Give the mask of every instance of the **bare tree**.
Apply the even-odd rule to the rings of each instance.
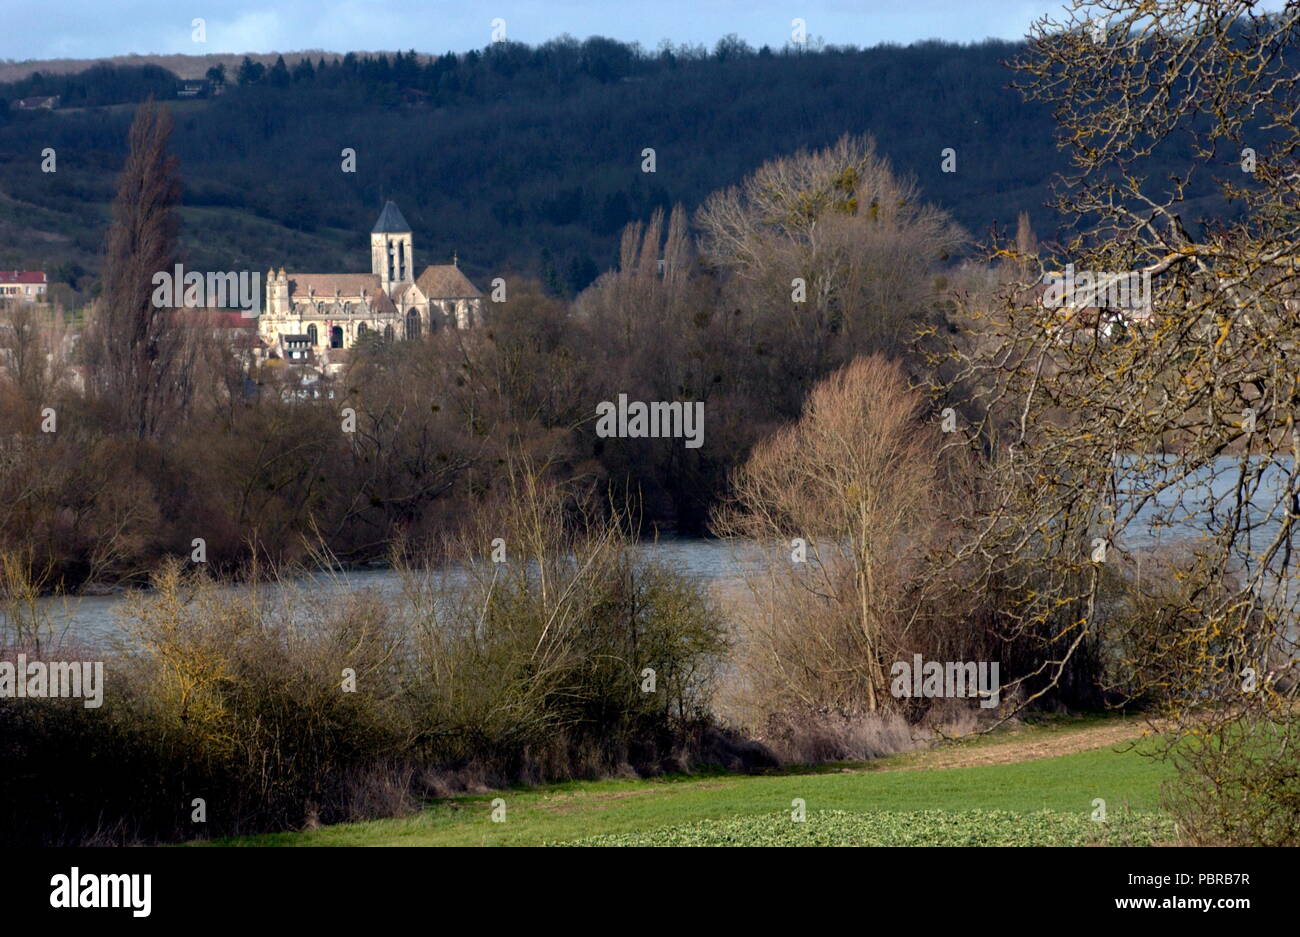
[[[169,112],[151,100],[138,107],[129,135],[129,153],[118,187],[106,249],[104,290],[97,304],[88,340],[88,355],[94,392],[117,414],[120,429],[142,439],[155,437],[188,401],[185,361],[191,338],[174,311],[154,304],[154,274],[173,271],[178,255],[177,238],[179,222],[176,210],[181,190],[176,159],[167,152],[173,124]]]
[[[949,392],[963,397],[974,422],[965,437],[987,467],[982,495],[953,523],[967,534],[952,560],[979,572],[971,588],[1003,589],[1011,632],[1039,639],[1046,650],[1033,672],[1023,675],[1029,701],[1051,691],[1089,654],[1107,669],[1096,676],[1124,696],[1157,698],[1172,744],[1190,734],[1212,740],[1178,748],[1191,776],[1209,784],[1201,805],[1251,802],[1288,819],[1256,823],[1247,810],[1195,811],[1202,839],[1295,842],[1295,804],[1279,789],[1269,793],[1249,778],[1295,776],[1297,731],[1294,686],[1268,676],[1296,661],[1296,553],[1300,514],[1300,389],[1294,297],[1300,244],[1296,48],[1300,6],[1264,15],[1248,0],[1079,0],[1061,22],[1045,19],[1035,26],[1028,55],[1016,63],[1026,95],[1053,106],[1073,169],[1059,186],[1056,208],[1074,223],[1069,241],[1032,257],[1029,239],[994,250],[1047,278],[1017,278],[986,303],[959,297],[961,336],[945,362]],[[1232,221],[1185,221],[1193,194],[1217,190]],[[1190,147],[1193,162],[1180,174],[1147,174],[1148,158],[1175,146]],[[1136,563],[1154,536],[1180,544],[1176,556],[1148,552],[1141,576]]]
[[[711,196],[697,214],[705,258],[734,273],[734,300],[752,308],[771,311],[779,340],[810,374],[823,374],[860,352],[898,352],[911,340],[916,316],[930,298],[930,272],[962,239],[944,212],[924,204],[915,183],[897,178],[870,138],[845,136],[833,146],[769,161],[737,186]]]
[[[692,256],[685,210],[678,204],[671,213],[665,226],[663,209],[656,209],[648,223],[635,222],[626,226],[621,237],[618,269],[606,272],[578,300],[577,307],[581,315],[594,321],[622,343],[611,352],[618,356],[640,354],[673,339],[671,323],[681,317]]]
[[[934,428],[922,422],[925,395],[909,388],[899,364],[875,356],[859,359],[815,387],[801,419],[760,443],[734,479],[734,501],[716,514],[714,528],[721,534],[777,547],[779,561],[762,565],[753,585],[761,612],[750,646],[751,658],[773,703],[810,710],[827,707],[846,713],[885,708],[890,663],[898,658],[915,608],[906,586],[916,574],[928,540],[928,528],[942,505],[936,489],[938,445]]]
[[[0,301],[0,365],[29,404],[35,406],[50,402],[51,395],[66,374],[67,331],[60,311],[47,306],[24,302]]]

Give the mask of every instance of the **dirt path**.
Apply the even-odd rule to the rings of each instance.
[[[1101,748],[1118,747],[1141,738],[1150,729],[1143,720],[1125,719],[1074,728],[1061,728],[1045,736],[1042,732],[1027,728],[1014,729],[998,740],[976,745],[946,745],[911,756],[903,763],[881,767],[874,770],[889,771],[943,769],[1005,764],[1049,758]]]

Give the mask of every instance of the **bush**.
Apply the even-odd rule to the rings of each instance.
[[[566,491],[523,469],[509,472],[508,486],[497,501],[476,514],[472,529],[444,545],[444,555],[476,557],[466,565],[407,575],[415,617],[419,707],[415,717],[438,762],[484,766],[499,776],[541,778],[598,774],[631,768],[650,772],[673,760],[687,733],[708,721],[708,703],[716,667],[727,647],[722,615],[702,587],[637,555],[625,515],[596,518]],[[493,545],[507,557],[504,563],[490,561]]]
[[[150,842],[298,828],[402,813],[453,779],[473,776],[497,782],[687,769],[700,760],[733,768],[772,762],[769,756],[713,728],[707,709],[715,668],[727,646],[720,614],[698,585],[637,557],[624,518],[575,518],[572,499],[531,474],[513,473],[509,490],[477,518],[476,529],[502,537],[511,549],[507,564],[472,561],[435,570],[407,570],[404,598],[332,590],[302,578],[233,589],[171,561],[154,574],[152,591],[128,598],[120,646],[111,654],[56,642],[38,618],[26,558],[10,556],[0,567],[11,633],[0,633],[0,651],[39,653],[45,660],[106,660],[104,705],[88,710],[79,699],[0,699],[0,758],[22,769],[0,774],[0,842],[45,844]],[[445,545],[463,549],[492,542],[466,535]],[[194,823],[195,798],[202,798],[207,822]]]
[[[367,816],[363,801],[373,798],[375,779],[402,758],[408,737],[391,666],[401,640],[382,605],[361,595],[332,606],[311,601],[285,584],[276,602],[257,592],[234,593],[199,573],[186,574],[170,562],[154,577],[154,592],[130,599],[123,647],[111,656],[91,648],[56,645],[39,649],[43,659],[106,660],[104,705],[90,710],[79,700],[4,700],[0,706],[4,755],[31,769],[0,779],[0,835],[5,841],[82,842],[88,839],[124,842],[190,838],[210,831],[223,833],[298,826],[310,817],[334,822]],[[357,693],[341,693],[342,668],[356,671]],[[191,823],[195,797],[205,801],[206,825]]]
[[[854,718],[865,713],[898,711],[889,689],[891,663],[926,649],[931,635],[914,633],[925,554],[941,512],[937,431],[921,421],[924,397],[910,387],[899,364],[875,356],[858,359],[813,389],[802,418],[760,443],[734,479],[735,500],[714,515],[715,531],[744,543],[758,543],[762,551],[748,584],[754,600],[742,650],[754,724],[762,724],[769,716],[824,712]]]
[[[1177,819],[1184,837],[1194,845],[1300,846],[1300,738],[1294,718],[1279,720],[1248,715],[1195,730],[1173,755],[1179,774],[1164,796],[1167,809]]]

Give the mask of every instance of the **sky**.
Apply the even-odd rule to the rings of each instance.
[[[503,20],[506,39],[536,44],[566,33],[580,39],[597,34],[655,49],[662,40],[711,46],[720,38],[733,32],[755,46],[782,47],[790,38],[794,18],[805,20],[808,37],[820,37],[826,44],[868,46],[883,42],[905,43],[931,38],[959,41],[1022,37],[1034,18],[1061,10],[1061,0],[671,0],[497,0],[458,2],[439,0],[183,0],[0,0],[0,59],[95,58],[129,54],[265,52],[319,49],[338,52],[416,49],[421,52],[464,51],[485,46],[493,37],[494,20]],[[207,42],[195,42],[193,19],[203,18]]]

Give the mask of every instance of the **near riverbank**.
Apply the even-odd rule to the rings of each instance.
[[[1009,728],[992,736],[869,762],[784,770],[761,775],[720,774],[578,782],[470,794],[435,800],[410,817],[219,841],[221,845],[309,846],[592,845],[914,845],[1172,844],[1178,840],[1172,821],[1160,810],[1159,787],[1174,775],[1170,764],[1143,756],[1144,721],[1125,717],[1056,717],[1036,723]],[[1106,801],[1106,823],[1094,819],[1097,798]],[[805,821],[792,820],[798,799],[804,801]],[[492,820],[502,801],[505,820]]]

